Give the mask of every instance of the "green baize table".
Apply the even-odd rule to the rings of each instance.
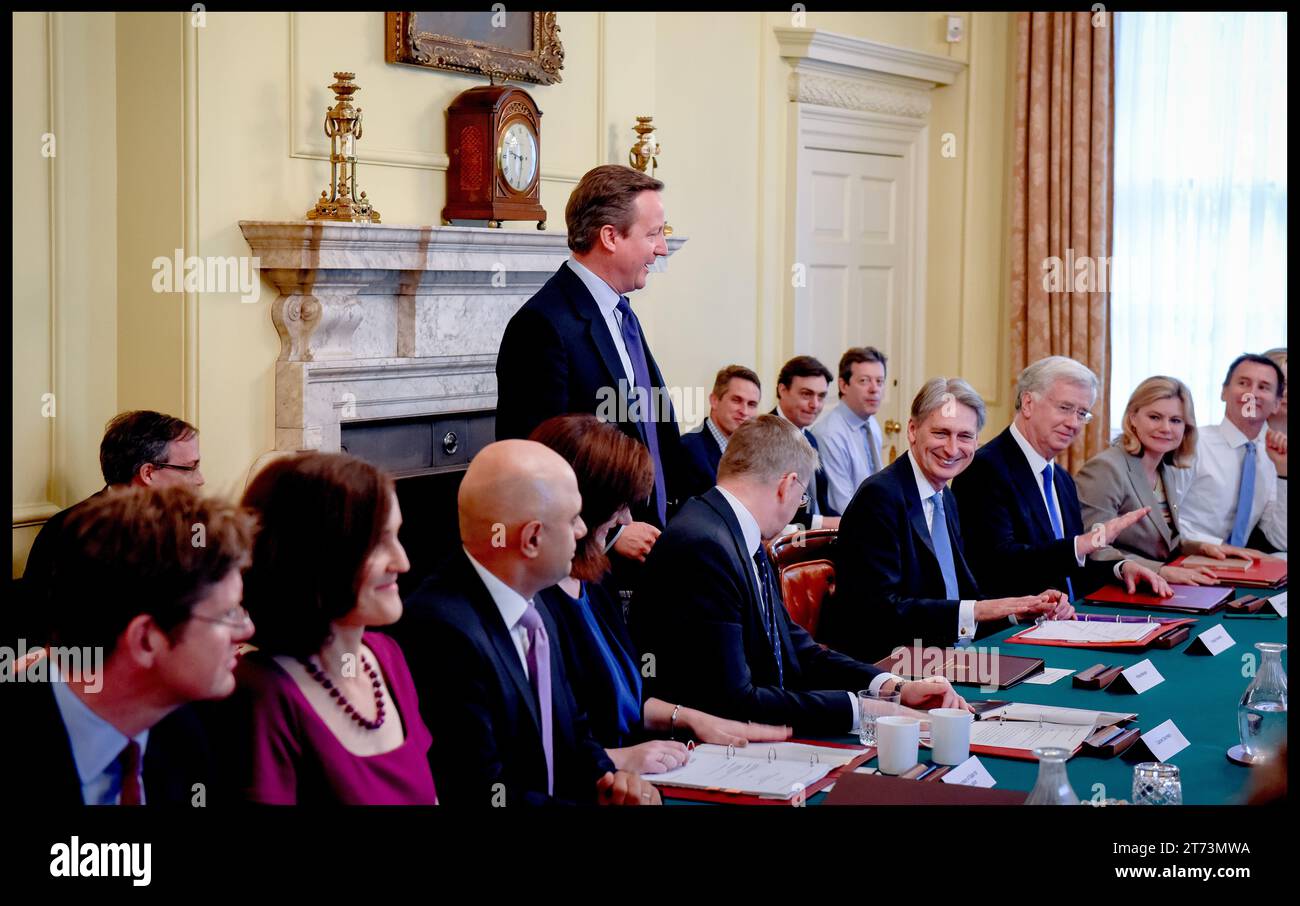
[[[976,686],[958,685],[955,690],[969,701],[995,699],[1094,710],[1136,712],[1139,717],[1130,724],[1145,733],[1171,718],[1190,744],[1166,761],[1179,767],[1184,804],[1215,805],[1244,803],[1252,769],[1229,762],[1225,751],[1238,742],[1238,705],[1253,676],[1245,675],[1244,655],[1251,655],[1256,671],[1262,663],[1262,655],[1254,646],[1256,642],[1287,642],[1287,619],[1271,616],[1224,619],[1225,610],[1206,616],[1106,607],[1079,601],[1074,605],[1079,613],[1196,617],[1187,640],[1171,649],[1150,648],[1134,652],[1004,643],[1005,639],[1028,627],[1022,623],[980,640],[974,648],[997,648],[1005,654],[1044,658],[1046,667],[1066,668],[1080,672],[1098,663],[1128,667],[1149,658],[1164,680],[1141,694],[1075,688],[1069,675],[1047,686],[1023,682],[1010,688],[986,693]],[[1131,800],[1133,764],[1122,755],[1102,759],[1079,754],[1066,763],[1070,782],[1081,801],[1105,798]],[[1030,791],[1037,778],[1038,762],[975,753],[996,782],[997,789]],[[1186,650],[1201,633],[1221,623],[1236,644],[1215,656],[1186,654]],[[1234,598],[1253,593],[1263,598],[1287,590],[1236,588]],[[822,739],[858,745],[856,734]],[[807,798],[807,805],[819,805],[826,797],[825,790]],[[930,750],[921,746],[919,760],[928,764]],[[668,798],[665,804],[706,804]],[[874,756],[864,767],[875,768]]]

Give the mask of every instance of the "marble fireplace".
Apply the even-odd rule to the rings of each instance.
[[[493,440],[496,397],[495,359],[501,336],[512,314],[547,281],[570,253],[563,233],[525,230],[297,221],[240,221],[240,228],[266,279],[279,291],[270,311],[281,344],[275,371],[275,454],[308,450],[347,451],[387,469],[397,477],[404,520],[403,538],[455,534],[455,488],[473,453]],[[414,566],[421,543],[406,543]],[[668,238],[670,256],[686,239]]]

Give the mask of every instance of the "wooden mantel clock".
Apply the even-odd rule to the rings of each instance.
[[[546,213],[540,204],[540,111],[527,92],[515,86],[491,85],[468,89],[456,97],[447,110],[446,136],[449,160],[446,187],[446,203],[441,213],[444,226],[454,219],[488,221],[488,227],[499,227],[504,220],[536,220],[538,230],[545,229]]]

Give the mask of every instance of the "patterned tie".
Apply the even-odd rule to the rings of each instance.
[[[1061,540],[1064,536],[1061,521],[1057,509],[1053,492],[1053,465],[1049,462],[1041,473],[1047,507],[1055,538]],[[1067,575],[1066,580],[1067,592],[1071,601],[1075,600],[1071,580]]]
[[[642,421],[645,426],[645,437],[654,466],[656,507],[661,526],[666,524],[666,489],[657,433],[656,412],[658,405],[652,406],[652,386],[642,340],[639,322],[626,297],[621,296],[615,309],[621,314],[620,330],[633,370],[632,380],[642,396]]]
[[[820,513],[817,495],[817,474],[821,472],[820,459],[818,459],[819,465],[810,480],[806,492],[809,499],[808,512],[809,516],[816,515]],[[803,433],[816,452],[818,449],[812,435],[807,429],[803,429]]]
[[[124,748],[119,757],[121,769],[121,787],[120,804],[126,806],[138,806],[143,804],[140,780],[141,749],[137,741],[131,740]]]
[[[1254,441],[1247,441],[1242,465],[1238,496],[1232,531],[1227,543],[1234,546],[1242,546],[1249,538],[1250,520],[1253,502],[1256,472],[1256,448]]]
[[[554,780],[551,679],[548,638],[539,611],[531,600],[520,622],[526,628],[529,642],[527,660],[530,682],[536,695],[541,722],[542,743],[546,761],[548,777],[547,794],[553,796]]]
[[[752,557],[758,570],[760,591],[760,607],[763,612],[765,627],[776,661],[778,672],[778,686],[783,688],[783,662],[781,654],[780,638],[776,623],[774,588],[770,565],[765,548],[761,545]]]
[[[870,422],[864,424],[864,430],[866,434],[866,444],[870,474],[875,475],[880,469],[880,461],[879,454],[876,448],[874,436],[870,429]]]

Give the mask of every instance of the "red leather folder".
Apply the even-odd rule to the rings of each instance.
[[[1285,584],[1287,579],[1287,561],[1275,558],[1268,557],[1253,561],[1249,568],[1211,568],[1211,573],[1222,582],[1229,585],[1262,588],[1272,588]],[[1170,562],[1170,566],[1181,566],[1188,557],[1184,556]]]
[[[663,797],[735,805],[775,805],[791,807],[794,799],[774,799],[744,794],[736,790],[687,788],[655,783]],[[804,793],[806,799],[834,783],[842,776],[850,773],[876,755],[876,748],[850,744],[804,739],[790,739],[789,742],[811,745],[856,750],[861,751],[852,761],[829,772],[825,777],[807,787]]]
[[[1121,607],[1204,614],[1210,614],[1220,609],[1234,594],[1232,589],[1219,586],[1198,586],[1171,584],[1170,588],[1175,593],[1169,598],[1163,598],[1153,593],[1129,593],[1121,586],[1107,584],[1085,597],[1087,601]]]
[[[1147,648],[1159,637],[1179,626],[1196,624],[1196,618],[1153,618],[1158,625],[1136,642],[1125,642],[1103,641],[1099,642],[1054,640],[1040,640],[1022,637],[1027,633],[1032,631],[1035,627],[1031,626],[1006,639],[1006,643],[1097,649],[1141,650]]]

